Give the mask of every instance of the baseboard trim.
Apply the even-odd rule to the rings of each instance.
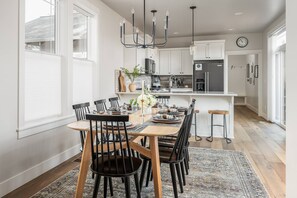
[[[74,156],[80,153],[80,149],[81,145],[79,144],[78,144],[66,150],[61,153],[50,158],[26,170],[4,181],[0,183],[0,197],[1,197],[20,187],[21,186],[30,181],[46,172],[55,167]]]
[[[254,112],[258,114],[258,109],[253,106],[249,104],[246,104],[247,109],[248,108]]]

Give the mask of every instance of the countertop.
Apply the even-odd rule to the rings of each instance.
[[[221,92],[211,91],[205,92],[194,91],[190,92],[151,92],[152,95],[161,95],[178,96],[209,96],[226,97],[232,97],[237,96],[237,94],[232,92]],[[116,94],[123,95],[140,95],[141,93],[141,91],[137,91],[135,92],[116,92]]]

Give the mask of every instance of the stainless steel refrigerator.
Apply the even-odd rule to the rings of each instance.
[[[193,91],[224,91],[224,61],[222,60],[211,60],[209,61],[195,61],[193,67]]]

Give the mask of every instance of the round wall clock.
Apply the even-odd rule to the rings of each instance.
[[[248,44],[248,39],[247,38],[242,36],[243,37],[239,37],[236,41],[236,43],[238,47],[243,48],[247,46]]]

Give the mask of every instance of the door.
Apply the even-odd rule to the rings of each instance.
[[[181,50],[181,57],[182,59],[181,64],[182,62],[181,70],[181,74],[186,75],[193,75],[193,57],[190,53],[190,50],[188,49],[185,49]]]
[[[176,75],[180,75],[181,73],[181,50],[171,50],[170,55],[170,69],[169,74]]]
[[[224,43],[209,43],[208,48],[208,55],[209,59],[218,59],[216,60],[224,59]]]
[[[207,67],[208,77],[207,81],[209,82],[209,91],[224,91],[224,68],[223,63],[217,62],[219,63],[209,63]]]
[[[161,50],[159,54],[159,67],[160,75],[168,75],[170,72],[170,68],[169,70],[170,64],[170,51],[168,50]]]
[[[198,43],[200,44],[196,44],[194,52],[194,60],[205,60],[207,59],[207,55],[208,47],[207,43]]]

